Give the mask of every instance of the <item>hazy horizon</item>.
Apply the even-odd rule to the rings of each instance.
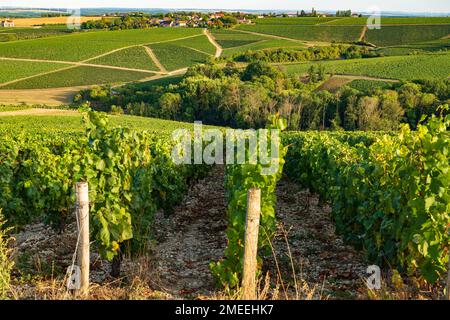
[[[265,0],[248,0],[244,2],[236,0],[223,1],[213,0],[207,1],[193,0],[189,1],[181,0],[152,1],[132,0],[125,1],[121,0],[99,0],[95,1],[83,0],[63,0],[59,1],[41,0],[3,0],[0,7],[11,7],[27,9],[34,8],[75,8],[98,9],[106,8],[143,9],[154,9],[177,10],[189,9],[208,10],[221,9],[225,10],[282,11],[310,10],[313,6],[317,11],[330,11],[350,9],[356,12],[372,12],[374,6],[385,12],[426,13],[450,13],[450,2],[447,0],[434,0],[426,2],[415,0],[411,0],[402,4],[388,0],[381,0],[370,2],[366,2],[354,0],[348,0],[336,2],[331,0],[313,1],[304,1],[300,3],[296,0],[286,0],[282,2],[278,2]]]

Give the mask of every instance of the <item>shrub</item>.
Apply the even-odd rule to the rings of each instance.
[[[8,295],[10,280],[10,274],[14,264],[10,259],[11,250],[9,247],[9,243],[11,239],[8,235],[10,228],[2,228],[5,226],[6,222],[3,217],[0,209],[0,299],[7,299]]]

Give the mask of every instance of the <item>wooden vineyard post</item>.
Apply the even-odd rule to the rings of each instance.
[[[76,194],[77,208],[76,213],[78,218],[79,228],[78,232],[80,233],[79,239],[78,250],[78,265],[80,268],[80,287],[81,293],[86,293],[89,289],[90,255],[89,226],[89,205],[88,184],[84,182],[76,184]]]
[[[258,237],[260,221],[261,205],[261,190],[252,188],[248,191],[247,200],[247,204],[246,227],[245,231],[244,254],[243,270],[242,289],[242,298],[245,300],[256,300],[256,289],[257,283],[256,279],[257,263]]]

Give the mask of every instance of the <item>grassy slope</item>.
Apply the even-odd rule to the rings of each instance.
[[[29,58],[38,59],[73,61],[80,61],[106,53],[112,50],[129,46],[170,40],[202,33],[200,29],[186,28],[153,28],[155,29],[137,30],[109,31],[104,31],[80,33],[71,35],[30,40],[18,41],[6,43],[0,43],[0,56],[7,57]]]
[[[68,66],[64,64],[42,63],[37,62],[17,61],[12,61],[0,60],[0,83],[8,82],[13,80],[30,76],[48,71],[51,71]]]
[[[339,74],[345,74],[404,80],[425,79],[444,79],[449,77],[450,69],[450,54],[431,54],[433,55],[400,56],[364,59],[345,60],[335,61],[329,61],[321,62],[327,72],[333,72]],[[303,74],[307,72],[311,65],[317,65],[317,62],[305,63],[279,66],[286,74],[294,74],[298,73]]]
[[[332,41],[341,42],[352,42],[358,40],[362,30],[362,27],[358,26],[348,26],[336,27],[324,25],[318,26],[285,25],[239,25],[237,29],[248,31],[279,36],[295,39],[311,41],[332,42]]]
[[[116,66],[129,68],[149,70],[152,71],[159,71],[158,67],[157,67],[153,61],[149,56],[144,47],[133,47],[118,51],[103,57],[90,61],[88,63],[96,64]]]
[[[26,89],[49,88],[66,87],[99,84],[118,83],[139,80],[152,75],[150,74],[140,72],[128,71],[91,67],[76,67],[70,69],[57,72],[46,75],[33,78],[24,81],[20,81],[4,87],[6,89]]]

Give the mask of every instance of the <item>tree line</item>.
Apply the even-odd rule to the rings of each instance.
[[[322,60],[351,59],[378,57],[382,55],[371,47],[363,46],[334,44],[330,46],[313,47],[305,49],[279,48],[274,49],[256,50],[257,51],[250,50],[235,55],[225,60],[229,60],[239,62],[250,62],[263,61],[271,63],[279,63],[298,62]]]
[[[192,67],[178,83],[152,86],[148,88],[133,85],[118,89],[111,90],[107,87],[98,87],[80,92],[75,99],[78,104],[89,102],[94,109],[105,111],[191,122],[199,119],[206,124],[228,126],[236,128],[261,128],[266,126],[269,115],[278,113],[287,119],[289,130],[394,130],[403,122],[415,127],[423,115],[436,114],[436,107],[450,101],[450,80],[434,81],[428,80],[393,84],[388,88],[375,88],[362,91],[346,86],[334,93],[318,89],[324,80],[307,78],[297,75],[288,77],[278,69],[264,62],[252,62],[243,70],[236,67],[234,63],[229,61],[225,67],[214,64],[199,65]]]

